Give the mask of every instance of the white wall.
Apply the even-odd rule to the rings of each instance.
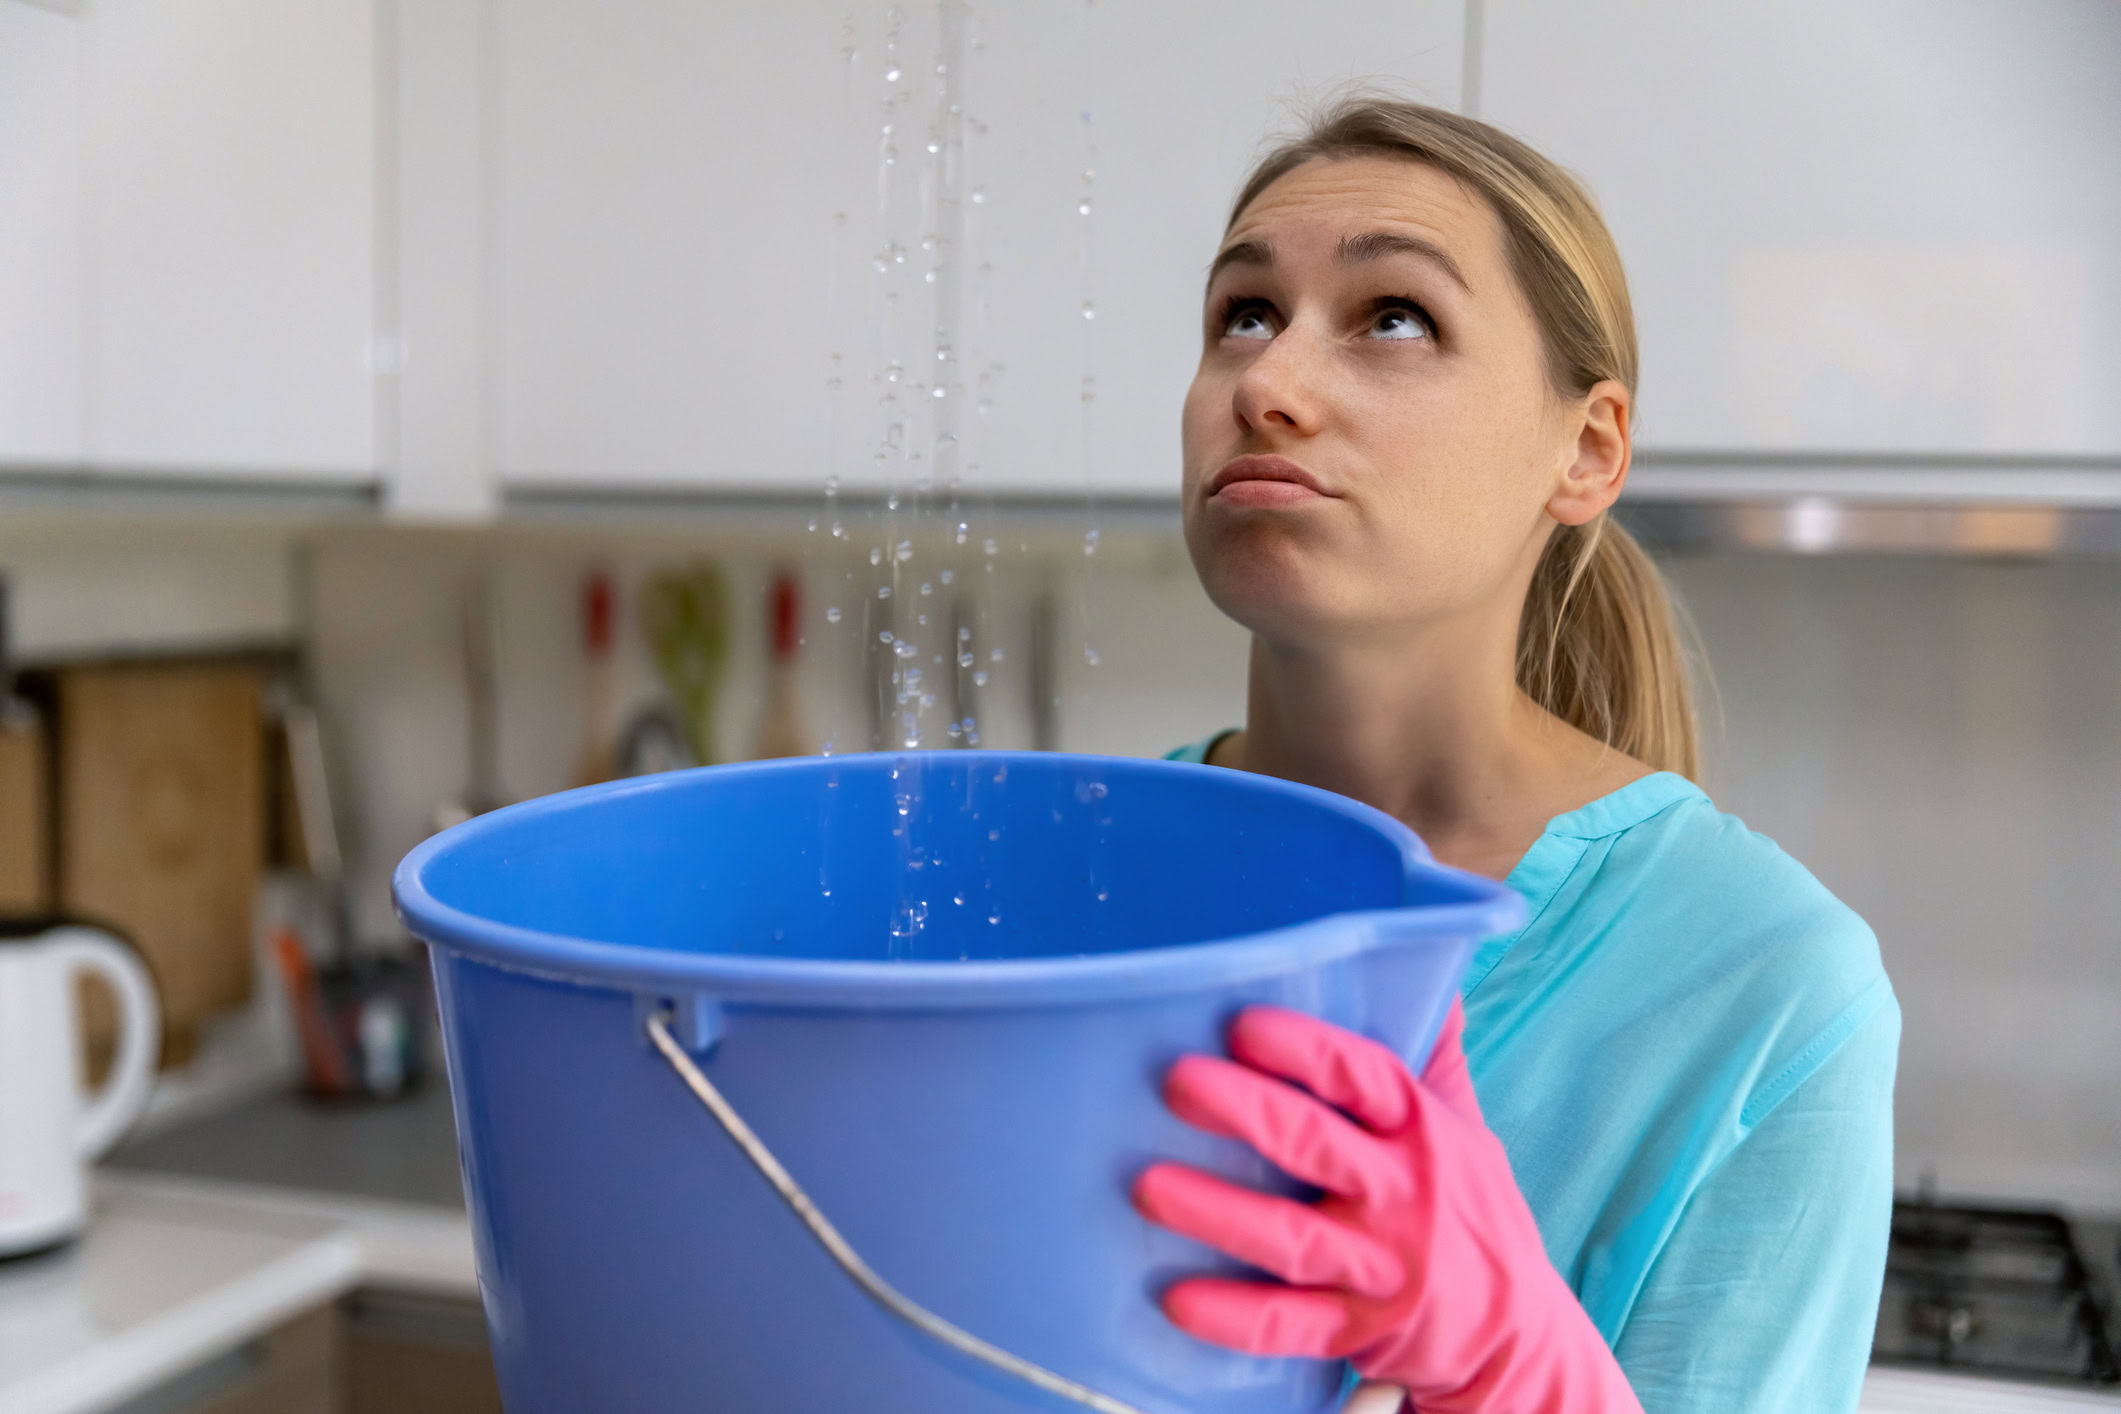
[[[1671,566],[1698,620],[1722,687],[1728,730],[1715,752],[1709,785],[1721,804],[1779,841],[1872,923],[1905,1012],[1897,1152],[1904,1184],[1933,1169],[1940,1190],[2046,1197],[2121,1209],[2121,715],[2121,562],[2009,563],[1711,556]]]

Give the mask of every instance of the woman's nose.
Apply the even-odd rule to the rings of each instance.
[[[1263,431],[1272,428],[1306,435],[1315,429],[1317,417],[1316,363],[1304,334],[1295,329],[1284,329],[1250,362],[1237,381],[1233,402],[1234,415],[1248,431]]]

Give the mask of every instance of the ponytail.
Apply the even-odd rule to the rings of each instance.
[[[1603,514],[1583,526],[1559,526],[1535,569],[1519,625],[1515,675],[1520,688],[1539,705],[1571,725],[1654,768],[1696,779],[1700,769],[1698,732],[1676,608],[1655,565],[1626,530]]]

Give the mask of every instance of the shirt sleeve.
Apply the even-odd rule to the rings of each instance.
[[[1695,1192],[1646,1279],[1616,1343],[1617,1356],[1647,1414],[1690,1414],[1737,1410],[1799,1414],[1841,1414],[1856,1410],[1875,1329],[1890,1222],[1892,1191],[1892,1096],[1900,1031],[1899,1009],[1888,991],[1881,1003],[1818,1068],[1760,1120]]]

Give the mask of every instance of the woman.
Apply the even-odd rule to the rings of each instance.
[[[1186,541],[1209,597],[1253,633],[1246,726],[1176,755],[1307,782],[1371,803],[1414,827],[1440,861],[1506,880],[1529,900],[1530,922],[1477,951],[1453,1020],[1419,1081],[1382,1048],[1293,1013],[1253,1008],[1231,1027],[1232,1059],[1187,1057],[1168,1076],[1166,1097],[1186,1120],[1243,1139],[1326,1194],[1315,1207],[1248,1192],[1175,1164],[1151,1167],[1134,1191],[1145,1215],[1262,1268],[1288,1284],[1185,1280],[1164,1294],[1168,1315],[1200,1338],[1264,1354],[1347,1357],[1362,1376],[1403,1387],[1419,1411],[1854,1409],[1876,1315],[1890,1207],[1891,1106],[1899,1014],[1869,929],[1772,843],[1719,812],[1694,784],[1698,751],[1672,612],[1655,569],[1608,515],[1629,469],[1637,346],[1619,256],[1590,199],[1562,170],[1495,128],[1420,105],[1354,98],[1265,160],[1244,186],[1209,276],[1202,359],[1183,411]]]

